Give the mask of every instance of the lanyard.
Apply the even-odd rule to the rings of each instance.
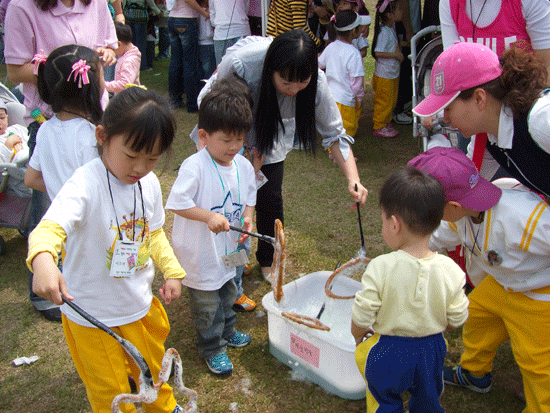
[[[122,232],[121,232],[113,197],[112,190],[110,183],[109,172],[106,167],[106,172],[109,191],[115,216],[115,220],[117,225],[117,230],[119,235],[119,239],[122,241],[123,239]],[[133,186],[134,203],[133,204],[133,213],[132,218],[134,222],[132,226],[133,233],[131,242],[135,240],[135,225],[136,213],[135,215],[136,209],[136,197],[135,186]],[[142,191],[142,187],[140,181],[137,182],[140,195],[142,208],[144,223],[146,219],[144,203]],[[144,230],[142,233],[142,242],[144,237]]]
[[[243,221],[242,214],[242,207],[240,195],[240,183],[238,167],[237,167],[235,159],[233,159],[233,163],[235,166],[237,179],[237,183],[238,197],[239,207],[241,211],[240,220],[239,220],[242,226]],[[210,154],[210,157],[214,165],[216,171],[220,180],[222,187],[223,194],[225,200],[225,186],[222,178],[216,163],[212,156]],[[227,214],[225,209],[225,205],[224,203],[223,208],[224,213],[227,217]],[[227,256],[227,244],[225,244],[225,252]],[[229,192],[231,192],[231,188],[229,188]],[[237,250],[239,249],[238,247]]]

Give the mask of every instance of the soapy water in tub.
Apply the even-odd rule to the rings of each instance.
[[[330,331],[321,331],[301,325],[299,327],[329,343],[337,342],[355,347],[355,343],[350,331],[351,325],[351,311],[353,304],[353,299],[334,299],[326,296],[324,289],[325,277],[323,282],[313,284],[307,291],[300,291],[296,282],[288,283],[285,287],[285,295],[281,303],[275,305],[282,311],[286,311],[314,318],[318,315],[319,311],[325,302],[325,308],[319,320],[328,327],[330,327]],[[334,279],[332,288],[335,294],[342,295],[354,295],[360,288],[360,284],[346,277],[341,276]]]

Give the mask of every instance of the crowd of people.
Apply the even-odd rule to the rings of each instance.
[[[166,305],[180,297],[183,286],[187,287],[197,350],[212,373],[222,376],[234,370],[226,347],[245,348],[254,338],[236,329],[238,311],[253,311],[257,304],[244,293],[241,279],[251,250],[248,235],[231,230],[235,227],[273,237],[276,219],[284,223],[283,184],[285,159],[293,148],[316,154],[318,138],[345,178],[347,191],[355,204],[364,205],[369,193],[359,174],[353,149],[365,96],[364,59],[374,58],[372,137],[393,138],[400,132],[391,125],[410,123],[412,114],[431,120],[438,116],[472,142],[468,148],[432,147],[387,177],[379,193],[383,240],[393,252],[373,258],[363,275],[350,318],[357,365],[366,382],[367,412],[403,411],[402,393],[410,391],[409,412],[444,412],[439,401],[445,383],[484,393],[491,391],[493,361],[498,347],[508,338],[523,378],[526,412],[550,412],[549,318],[550,312],[550,180],[550,100],[548,92],[550,60],[550,3],[545,0],[441,0],[438,5],[444,49],[432,66],[430,95],[412,109],[410,91],[401,89],[410,37],[431,19],[420,17],[420,0],[380,0],[375,4],[372,46],[368,40],[372,18],[363,1],[271,0],[265,37],[261,36],[260,0],[111,0],[5,0],[5,59],[9,80],[22,85],[26,125],[8,125],[8,106],[0,99],[0,154],[4,163],[30,157],[23,182],[34,191],[27,261],[31,302],[48,320],[61,321],[69,350],[94,412],[109,412],[113,397],[130,390],[129,373],[138,378],[138,368],[115,341],[62,302],[71,299],[136,346],[157,378],[170,326],[164,307],[151,289],[156,265],[166,280],[158,294]],[[198,115],[198,123],[191,134],[198,151],[183,161],[165,204],[154,168],[170,148],[178,130],[173,111],[180,107]],[[167,98],[142,86],[139,73],[150,68],[154,59],[169,57]],[[447,347],[443,332],[463,326],[464,351],[457,366],[444,366]],[[147,411],[181,413],[170,386],[164,384]],[[274,263],[274,245],[258,242],[255,254],[263,278],[269,283]],[[171,243],[164,232],[165,209],[174,213]],[[462,268],[444,253],[460,248],[467,267]],[[438,7],[429,1],[424,12]],[[465,294],[466,282],[474,289]]]

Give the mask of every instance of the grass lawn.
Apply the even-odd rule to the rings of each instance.
[[[196,351],[194,344],[195,333],[190,316],[187,293],[182,294],[182,298],[166,307],[172,328],[165,347],[175,347],[182,355],[184,383],[199,393],[198,405],[201,412],[282,413],[307,412],[332,413],[365,411],[365,400],[349,401],[326,393],[316,385],[291,379],[289,368],[269,354],[267,318],[260,299],[271,290],[263,281],[257,264],[251,254],[252,273],[243,278],[245,293],[259,304],[252,314],[239,314],[237,328],[252,335],[252,344],[246,348],[228,350],[235,368],[231,375],[221,378],[212,375]],[[45,321],[32,307],[28,298],[27,271],[25,267],[26,241],[16,230],[0,229],[0,235],[6,240],[6,251],[0,258],[0,411],[8,413],[91,412],[84,387],[75,370],[64,339],[61,325]],[[296,150],[291,152],[285,163],[284,197],[287,244],[287,281],[318,270],[331,270],[339,260],[346,261],[355,255],[360,246],[357,213],[349,208],[354,204],[347,192],[342,174],[322,150],[315,157]],[[367,56],[367,95],[354,150],[362,181],[371,193],[361,212],[368,257],[373,257],[389,251],[381,238],[377,191],[385,177],[418,153],[418,145],[413,138],[411,126],[398,126],[401,133],[396,139],[386,140],[372,136],[372,90],[369,83],[373,60]],[[510,346],[507,342],[500,349],[495,362],[493,391],[483,395],[447,386],[441,403],[449,413],[520,412],[524,406],[511,389],[521,386],[521,376],[511,354]],[[179,109],[176,113],[178,124],[178,133],[172,154],[158,174],[166,197],[176,176],[179,164],[195,150],[188,136],[198,117]],[[155,62],[155,70],[142,74],[142,83],[153,89],[166,93],[168,60]],[[462,349],[460,330],[444,334],[448,341],[448,363],[457,363]],[[29,366],[14,367],[10,362],[17,357],[37,355],[41,358]],[[168,213],[165,228],[170,236],[173,218]],[[163,278],[159,274],[152,290],[157,292]],[[0,80],[5,79],[5,66],[0,68]]]

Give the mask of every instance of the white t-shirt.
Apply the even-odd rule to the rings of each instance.
[[[127,324],[140,319],[148,313],[152,300],[151,286],[155,272],[153,263],[150,257],[150,233],[161,228],[165,218],[161,191],[157,176],[152,172],[141,179],[142,192],[136,184],[128,185],[121,182],[111,174],[107,175],[107,171],[100,158],[96,158],[77,170],[61,189],[43,218],[54,222],[61,226],[68,236],[65,247],[66,255],[63,264],[63,275],[69,292],[74,298],[74,302],[90,314],[110,327]],[[118,226],[124,240],[136,240],[140,243],[136,274],[131,277],[115,278],[110,275],[110,266],[115,244],[119,237]],[[92,326],[67,306],[63,305],[60,310],[73,322],[86,326]],[[112,199],[110,195],[109,183],[112,191]],[[144,215],[142,201],[145,209]]]
[[[199,31],[198,40],[198,45],[209,45],[213,44],[213,39],[214,29],[212,25],[211,20],[206,18],[199,13],[198,20]]]
[[[352,43],[359,51],[364,48],[368,48],[369,46],[369,42],[367,37],[365,37],[361,34],[358,38],[352,40]]]
[[[381,25],[375,48],[375,52],[387,52],[391,53],[396,52],[398,45],[398,40],[397,35],[394,29],[384,25]],[[380,78],[393,79],[399,77],[400,69],[400,62],[394,58],[376,58],[374,74]]]
[[[28,137],[27,128],[21,125],[16,124],[8,126],[4,134],[0,135],[0,163],[16,163],[28,157],[29,153],[28,142]],[[11,134],[14,134],[21,137],[23,141],[22,145],[22,149],[17,152],[14,157],[13,150],[8,149],[5,145],[5,142]]]
[[[236,155],[231,166],[223,166],[216,163],[205,148],[183,161],[173,185],[166,204],[167,210],[182,210],[197,207],[225,215],[231,225],[240,227],[240,218],[246,206],[256,206],[256,187],[254,170],[251,163],[241,155]],[[182,283],[187,286],[198,290],[213,291],[218,289],[235,276],[235,268],[226,268],[221,257],[235,251],[240,233],[234,231],[215,233],[211,232],[205,223],[187,219],[175,214],[172,235],[172,245],[176,256],[187,274]]]
[[[95,126],[84,118],[76,118],[62,122],[55,116],[43,123],[37,133],[35,149],[29,163],[29,167],[42,172],[42,174],[49,198],[53,200],[64,184],[72,175],[76,169],[99,156],[95,136]]]
[[[214,27],[214,40],[226,40],[249,35],[251,34],[248,20],[249,0],[209,0],[209,9],[211,22]]]
[[[359,50],[351,44],[336,40],[328,45],[319,57],[319,67],[326,70],[326,75],[329,88],[336,102],[346,106],[354,107],[356,103],[356,96],[350,86],[350,78],[360,77],[365,75],[362,59]]]

